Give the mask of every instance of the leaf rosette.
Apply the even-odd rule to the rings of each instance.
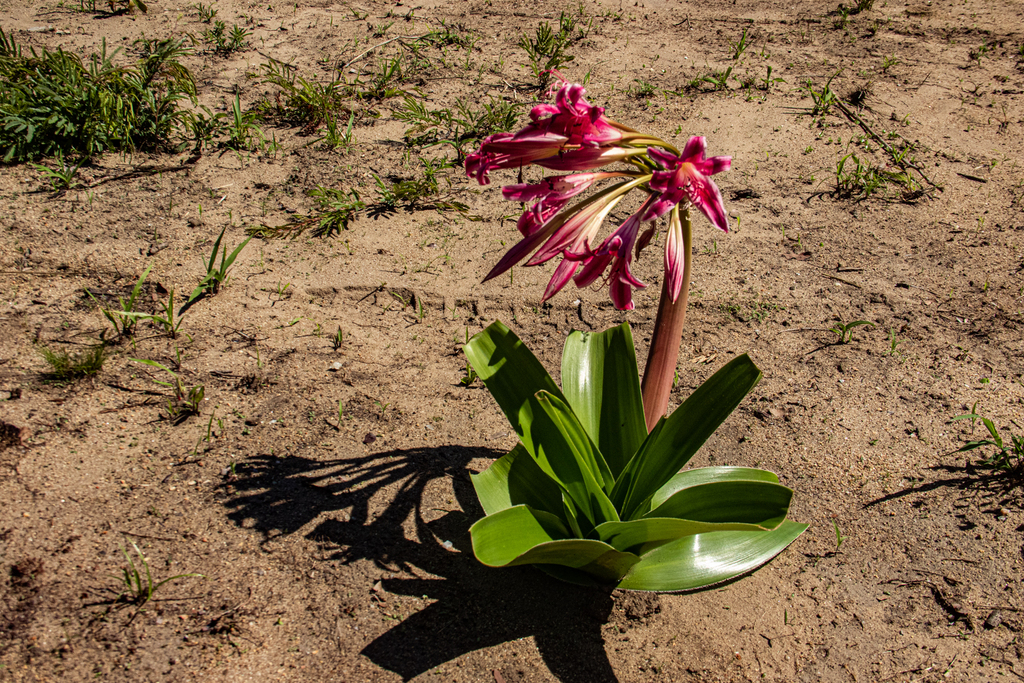
[[[711,467],[682,469],[760,380],[761,372],[745,353],[729,362],[698,388],[672,415],[663,418],[647,433],[632,334],[627,323],[600,333],[572,332],[565,342],[560,389],[521,340],[503,324],[497,321],[471,339],[464,349],[466,356],[518,434],[521,443],[483,472],[473,476],[473,484],[486,516],[470,528],[474,554],[483,564],[494,567],[532,564],[561,580],[587,585],[613,585],[627,590],[680,591],[706,587],[750,572],[779,554],[808,527],[786,519],[793,493],[770,471],[741,467]]]

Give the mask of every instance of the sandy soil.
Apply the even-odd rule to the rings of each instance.
[[[605,291],[566,291],[540,305],[550,268],[515,268],[512,276],[478,284],[515,235],[515,206],[501,201],[498,183],[480,188],[454,170],[442,172],[441,197],[389,208],[372,174],[387,182],[422,177],[420,158],[459,160],[452,146],[408,146],[402,95],[352,101],[354,145],[325,150],[311,130],[272,118],[259,124],[279,149],[101,157],[79,173],[86,186],[54,198],[35,168],[14,164],[0,170],[0,666],[2,681],[229,681],[1004,681],[1022,678],[1024,512],[1016,482],[976,467],[980,455],[955,452],[982,431],[954,418],[976,407],[1006,433],[1024,431],[1023,231],[1024,8],[1009,0],[880,1],[856,15],[813,1],[535,3],[518,0],[258,4],[217,0],[217,19],[252,30],[248,46],[226,55],[211,51],[197,9],[185,2],[153,0],[147,14],[112,14],[48,0],[30,4],[2,1],[2,25],[20,44],[92,54],[105,38],[130,63],[135,38],[196,35],[196,52],[184,61],[196,78],[200,103],[224,113],[237,92],[245,110],[278,97],[260,70],[273,57],[312,80],[371,78],[383,58],[413,59],[411,37],[448,28],[472,40],[425,46],[398,86],[432,110],[493,102],[532,103],[539,89],[519,40],[566,11],[588,29],[573,39],[565,72],[617,119],[669,139],[706,134],[710,153],[732,155],[733,170],[717,177],[737,230],[724,236],[697,218],[695,276],[674,404],[735,354],[750,353],[765,379],[698,456],[695,462],[765,466],[796,490],[792,518],[813,525],[788,551],[754,574],[704,593],[658,595],[578,590],[530,568],[490,570],[473,559],[466,529],[482,515],[467,478],[514,445],[510,429],[480,383],[462,386],[464,339],[497,318],[512,326],[554,372],[567,331],[631,322],[644,361],[662,273],[657,247],[645,254],[636,271],[650,285],[629,315],[613,310]],[[253,239],[240,254],[227,287],[190,307],[174,340],[147,323],[116,344],[98,376],[67,384],[49,382],[39,347],[77,351],[114,334],[85,289],[108,305],[127,294],[149,263],[143,310],[196,287],[218,232],[233,248],[252,227],[279,226],[317,209],[307,192],[319,186],[358,191],[368,207],[337,236]],[[867,199],[835,192],[838,162],[850,153],[882,169],[897,170],[865,129],[896,145],[914,143],[913,189],[887,183]],[[200,573],[164,584],[144,608],[114,601],[130,543],[142,549],[155,578]],[[167,420],[165,374],[133,357],[178,367],[183,383],[206,388],[200,414]],[[818,93],[828,81],[843,106],[814,117],[807,82]],[[867,319],[843,345],[829,327]],[[698,79],[732,67],[726,89]]]

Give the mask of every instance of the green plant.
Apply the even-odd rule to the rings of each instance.
[[[350,113],[348,123],[343,132],[338,128],[337,119],[333,114],[329,112],[326,118],[326,123],[325,134],[319,139],[324,142],[327,147],[334,149],[341,149],[343,153],[348,151],[355,143],[355,138],[352,132],[355,116],[354,112]]]
[[[902,343],[903,340],[898,339],[896,336],[896,328],[890,328],[889,337],[889,345],[890,343],[889,354],[891,356],[895,356],[897,353],[897,349],[898,345]]]
[[[338,351],[342,348],[344,339],[343,329],[339,325],[337,330],[330,338],[333,350]]]
[[[228,273],[236,258],[252,237],[250,236],[243,240],[228,256],[226,244],[221,252],[220,249],[226,228],[223,228],[214,244],[209,259],[203,261],[207,272],[200,283],[192,292],[187,303],[191,303],[200,297],[206,295],[213,296],[217,294],[222,286],[229,281]],[[220,264],[217,263],[218,253],[220,257]]]
[[[697,389],[671,416],[658,419],[648,435],[632,337],[627,323],[598,334],[572,333],[566,341],[562,364],[562,387],[560,391],[537,359],[508,328],[497,321],[473,338],[463,351],[517,432],[521,443],[483,473],[473,476],[473,484],[486,515],[469,529],[475,555],[488,566],[534,565],[559,579],[584,584],[611,584],[624,589],[673,591],[701,588],[745,574],[773,558],[807,528],[786,519],[792,494],[771,472],[741,467],[711,467],[679,471],[761,378],[761,373],[745,354],[733,360]]]
[[[170,388],[172,392],[172,397],[167,403],[168,418],[177,423],[182,421],[191,415],[197,415],[201,413],[201,406],[205,396],[205,389],[204,385],[186,386],[182,381],[180,375],[169,368],[155,361],[148,359],[131,358],[130,360],[162,370],[168,373],[172,378],[170,382],[153,379],[156,384]]]
[[[969,441],[957,451],[964,452],[987,447],[995,450],[982,460],[985,467],[1018,475],[1024,474],[1024,435],[1011,434],[1009,444],[1004,441],[991,419],[984,417],[977,413],[977,403],[975,403],[971,413],[954,417],[953,421],[969,419],[972,424],[972,430],[977,421],[981,421],[991,438]],[[1020,424],[1014,423],[1020,429]]]
[[[836,172],[836,185],[835,196],[847,198],[857,197],[866,198],[883,188],[888,184],[893,184],[905,190],[911,190],[921,187],[907,171],[889,171],[863,161],[855,153],[850,153],[841,158],[837,163]]]
[[[349,224],[357,218],[359,213],[367,207],[356,189],[344,190],[328,188],[319,185],[307,194],[314,199],[317,205],[317,212],[310,216],[298,215],[289,223],[279,226],[271,226],[263,225],[247,228],[248,235],[269,238],[287,237],[296,238],[311,228],[311,235],[315,237],[328,237],[349,228]]]
[[[206,42],[212,44],[215,52],[221,55],[228,55],[233,52],[241,50],[248,46],[248,38],[252,32],[237,25],[233,26],[230,33],[227,29],[225,22],[218,20],[214,22],[213,27],[205,32],[203,37]]]
[[[106,359],[106,348],[102,343],[76,354],[72,354],[63,349],[55,351],[45,346],[38,347],[38,351],[49,367],[49,372],[44,374],[44,379],[57,383],[65,383],[85,377],[92,376],[99,373]]]
[[[148,560],[133,540],[130,544],[138,558],[137,563],[122,545],[120,549],[128,565],[122,568],[119,578],[122,583],[123,589],[113,601],[118,602],[124,599],[140,608],[152,599],[157,590],[169,582],[184,578],[206,578],[202,575],[195,573],[180,574],[166,578],[158,582],[154,582]]]
[[[471,145],[496,132],[513,128],[519,116],[514,102],[491,98],[479,107],[461,98],[457,99],[454,107],[437,110],[428,110],[421,99],[407,96],[401,108],[393,114],[395,118],[411,125],[404,133],[405,142],[413,146],[449,145],[462,155],[466,145]]]
[[[813,105],[808,114],[813,117],[823,117],[829,114],[832,108],[838,100],[836,94],[831,90],[830,86],[833,80],[838,76],[840,72],[835,72],[828,80],[820,91],[815,90],[815,86],[812,80],[808,79],[802,87],[812,98]]]
[[[119,338],[130,336],[133,332],[139,318],[149,317],[149,314],[139,313],[135,308],[144,283],[152,267],[152,262],[144,271],[135,284],[127,300],[117,297],[121,309],[116,311],[104,308],[88,289],[85,290],[86,294],[97,304],[105,317],[111,324]]]
[[[829,330],[837,335],[839,344],[848,344],[852,339],[852,330],[859,326],[867,325],[871,327],[875,326],[873,322],[862,320],[858,320],[846,324],[839,322],[834,327]]]
[[[841,534],[840,528],[836,520],[832,518],[832,522],[836,538],[836,553],[840,550],[842,543],[848,538]]]
[[[205,7],[202,3],[198,3],[191,6],[197,11],[200,22],[209,24],[216,17],[218,10],[214,8],[213,3]]]
[[[174,299],[174,290],[172,287],[169,292],[167,303],[160,302],[159,306],[163,309],[163,315],[154,314],[147,317],[154,323],[162,327],[164,331],[170,338],[175,339],[181,324],[182,320],[180,316],[175,320]]]
[[[732,58],[734,61],[740,59],[748,47],[749,46],[748,35],[748,29],[744,28],[743,32],[739,40],[734,43],[730,42],[730,46],[733,48],[733,54]]]
[[[264,114],[272,114],[283,120],[302,126],[305,133],[311,133],[332,119],[336,119],[337,112],[355,113],[344,103],[350,88],[347,84],[337,79],[324,83],[310,81],[300,75],[294,67],[272,59],[269,63],[262,65],[263,75],[262,82],[276,85],[280,90],[273,100],[264,102],[261,106]]]
[[[226,126],[226,131],[228,135],[228,140],[224,146],[236,150],[253,150],[261,143],[265,141],[265,136],[256,122],[258,115],[255,111],[243,111],[238,94],[235,94],[232,104],[231,116]]]
[[[723,71],[714,71],[710,74],[702,77],[701,81],[711,84],[714,90],[728,90],[728,80],[732,73],[733,67],[730,66]]]
[[[107,151],[158,150],[171,147],[171,140],[186,128],[188,113],[179,106],[183,99],[195,100],[195,85],[189,70],[178,61],[190,52],[180,40],[136,40],[141,54],[133,67],[121,66],[114,62],[121,48],[108,52],[105,39],[99,53],[93,54],[86,63],[74,53],[44,49],[26,54],[10,35],[0,30],[0,149],[4,149],[3,162],[19,162],[62,154],[87,159]]]
[[[82,184],[76,181],[75,177],[80,167],[87,162],[88,158],[81,158],[74,166],[66,163],[62,152],[58,151],[55,155],[58,167],[54,168],[39,164],[30,163],[31,166],[41,173],[44,179],[48,181],[56,196],[62,195],[69,190],[78,187]]]
[[[532,38],[522,33],[518,46],[525,51],[530,62],[530,67],[542,88],[546,86],[550,80],[552,70],[559,70],[576,58],[565,51],[573,42],[586,38],[590,25],[584,27],[578,16],[562,12],[560,16],[558,30],[554,30],[548,22],[542,22],[536,29]]]

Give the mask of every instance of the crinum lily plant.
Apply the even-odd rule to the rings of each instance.
[[[587,102],[583,86],[562,82],[552,104],[537,104],[530,113],[531,123],[518,132],[490,135],[466,161],[466,174],[487,186],[491,171],[517,169],[521,182],[503,187],[504,198],[529,204],[516,225],[523,236],[484,278],[491,279],[525,260],[528,267],[561,258],[542,297],[547,300],[571,281],[586,288],[604,277],[616,308],[632,310],[632,289],[646,287],[631,271],[632,260],[653,240],[658,220],[667,215],[662,295],[642,386],[629,324],[598,333],[572,332],[565,342],[559,388],[524,344],[502,323],[495,322],[467,343],[465,354],[519,435],[519,445],[472,480],[486,516],[470,529],[476,558],[490,566],[532,564],[563,580],[642,590],[691,590],[724,581],[762,565],[789,545],[807,526],[786,519],[793,492],[768,471],[739,467],[682,468],[760,379],[761,373],[745,354],[733,359],[696,390],[671,416],[665,416],[678,356],[690,279],[691,229],[689,207],[697,207],[718,230],[729,231],[721,194],[710,177],[731,167],[729,157],[705,157],[705,138],[693,136],[682,149],[605,117],[604,110]],[[639,208],[598,244],[598,233],[609,214],[634,189],[646,194]],[[562,173],[523,184],[523,170],[530,165]]]

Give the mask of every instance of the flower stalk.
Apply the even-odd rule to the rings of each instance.
[[[657,316],[646,366],[643,376],[642,391],[646,426],[649,433],[661,417],[667,413],[669,397],[674,383],[688,301],[688,294],[691,275],[692,232],[688,209],[680,211],[677,205],[672,209],[670,224],[678,224],[683,259],[677,299],[672,296],[673,283],[671,278],[664,277]]]

